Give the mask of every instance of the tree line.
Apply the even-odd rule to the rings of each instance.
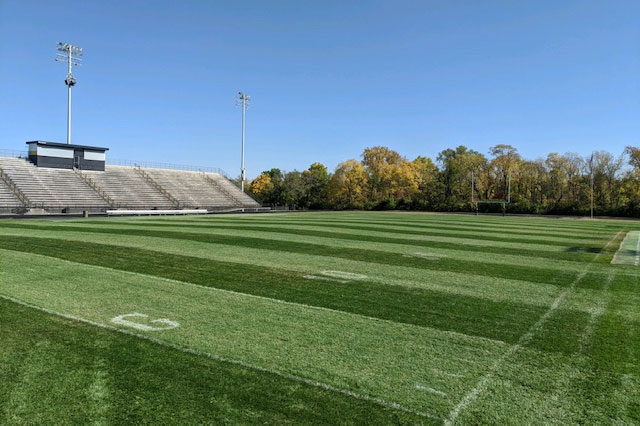
[[[376,146],[364,149],[360,160],[350,159],[339,164],[332,173],[321,163],[313,163],[307,170],[284,172],[277,168],[263,172],[250,183],[249,191],[266,205],[287,207],[291,209],[356,209],[379,210],[395,209],[441,211],[475,211],[476,205],[471,201],[500,201],[510,199],[506,207],[510,213],[589,215],[592,197],[595,215],[640,217],[640,148],[629,146],[619,157],[605,151],[597,151],[587,158],[575,153],[550,153],[546,157],[533,160],[524,159],[512,145],[500,144],[489,148],[488,156],[463,146],[441,151],[435,160],[422,156],[410,160],[388,147]],[[482,211],[496,211],[500,204],[480,203],[477,207]]]

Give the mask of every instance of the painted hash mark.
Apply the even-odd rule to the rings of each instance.
[[[308,274],[303,277],[307,279],[318,280],[332,281],[342,283],[346,283],[350,281],[360,280],[364,280],[368,278],[366,275],[347,272],[339,271],[327,270],[314,274]]]

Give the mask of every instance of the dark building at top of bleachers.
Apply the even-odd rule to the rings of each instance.
[[[106,154],[107,148],[70,144],[42,141],[30,141],[25,143],[29,146],[28,153],[29,161],[39,167],[88,170],[95,171],[105,171]]]

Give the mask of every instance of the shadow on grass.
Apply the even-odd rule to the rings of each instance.
[[[575,253],[588,253],[597,254],[603,252],[602,248],[596,247],[588,247],[576,246],[574,247],[569,247],[565,250],[566,252]]]

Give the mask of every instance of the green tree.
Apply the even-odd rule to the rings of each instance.
[[[317,162],[312,164],[308,169],[303,172],[303,177],[306,190],[306,194],[303,204],[304,207],[314,209],[322,209],[328,207],[328,188],[330,176],[326,167],[320,163]]]
[[[360,209],[365,206],[366,198],[366,188],[368,181],[368,176],[362,164],[356,160],[351,159],[339,164],[330,179],[328,187],[328,196],[330,205],[338,209],[345,209],[349,208]]]
[[[368,176],[368,195],[371,202],[375,205],[379,205],[387,203],[394,205],[397,201],[402,199],[407,200],[417,191],[417,183],[414,170],[406,159],[395,151],[383,146],[370,147],[365,149],[362,155],[362,161]]]
[[[283,186],[282,196],[286,205],[291,209],[296,209],[304,206],[307,192],[305,181],[301,172],[293,170],[295,171],[286,173],[284,177],[282,186]]]
[[[460,145],[454,149],[447,149],[440,152],[437,157],[437,160],[440,164],[440,179],[442,183],[444,202],[443,208],[453,209],[466,208],[470,208],[472,171],[474,175],[476,184],[476,195],[485,198],[489,198],[490,178],[488,174],[487,161],[485,157],[477,151],[471,150],[464,146]]]

